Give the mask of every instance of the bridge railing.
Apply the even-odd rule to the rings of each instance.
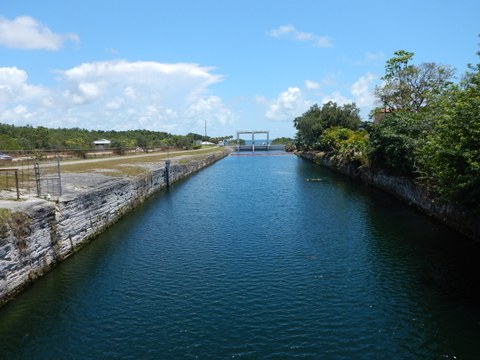
[[[226,146],[229,148],[233,151],[248,151],[252,152],[259,151],[285,151],[285,145],[263,145],[251,144],[249,145],[232,145]]]

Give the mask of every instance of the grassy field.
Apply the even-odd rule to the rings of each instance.
[[[171,158],[172,162],[185,163],[194,159],[200,159],[206,154],[220,152],[225,150],[219,147],[210,147],[196,150],[154,153],[135,155],[128,155],[112,157],[82,160],[64,161],[60,161],[60,173],[80,173],[101,172],[102,174],[119,177],[126,176],[137,176],[147,172],[152,168],[159,168],[165,165],[164,161]],[[30,161],[12,162],[0,167],[0,191],[3,190],[15,191],[15,171],[4,171],[9,168],[14,168],[18,169],[19,187],[24,189],[28,188],[29,192],[33,192],[35,188],[35,178],[34,163],[31,159]],[[58,169],[56,162],[42,162],[40,165],[40,172],[43,178],[57,174]]]
[[[176,157],[180,161],[189,161],[194,158],[199,158],[206,154],[223,151],[224,148],[214,147],[191,151],[180,151],[168,153],[149,154],[129,156],[101,159],[70,162],[61,165],[61,172],[71,172],[75,173],[82,172],[101,171],[110,175],[117,176],[126,176],[124,175],[134,176],[148,171],[148,165],[163,162],[169,158],[175,161]]]

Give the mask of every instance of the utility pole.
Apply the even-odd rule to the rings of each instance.
[[[205,120],[205,141],[207,141],[207,120]]]

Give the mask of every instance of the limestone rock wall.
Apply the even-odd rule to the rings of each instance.
[[[165,168],[150,170],[147,174],[132,178],[119,178],[96,174],[63,174],[64,193],[55,204],[41,199],[30,199],[24,202],[0,201],[0,306],[7,301],[29,283],[45,273],[58,262],[65,259],[115,222],[130,210],[155,192],[166,186]],[[185,161],[185,163],[172,163],[170,170],[170,183],[180,180],[227,155],[226,153],[214,153],[197,160]]]
[[[46,272],[57,259],[56,249],[53,237],[55,229],[55,208],[53,204],[40,200],[25,202],[11,211],[2,209],[2,219],[0,233],[0,304],[4,298],[20,289],[27,283]]]
[[[403,176],[394,176],[381,171],[373,171],[359,168],[351,164],[339,164],[331,161],[324,153],[314,152],[298,153],[302,157],[321,165],[381,189],[397,197],[401,200],[429,215],[435,218],[452,228],[477,241],[480,241],[480,223],[475,219],[471,219],[459,209],[451,204],[439,203],[434,200],[422,187],[417,184],[410,178]]]

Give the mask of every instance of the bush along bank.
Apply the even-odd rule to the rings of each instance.
[[[336,159],[332,154],[320,151],[296,151],[297,155],[314,163],[350,177],[366,184],[382,190],[393,195],[402,201],[436,219],[473,240],[480,241],[480,224],[477,217],[460,207],[448,202],[443,201],[439,201],[432,196],[425,187],[415,181],[412,177],[405,175],[396,175],[386,170],[376,169],[350,161]]]
[[[24,201],[0,201],[0,306],[5,303],[33,281],[49,271],[54,265],[67,258],[113,224],[148,197],[167,186],[166,169],[163,164],[137,177],[116,177],[99,174],[63,174],[62,179],[66,184],[64,194],[54,203],[37,198],[30,198]],[[169,173],[170,184],[180,180],[219,160],[227,155],[227,152],[216,152],[205,155],[200,158],[183,160],[179,162],[172,161]]]
[[[372,109],[370,116],[374,121],[361,121],[356,103],[340,105],[333,102],[326,103],[321,106],[315,105],[293,121],[296,129],[295,146],[304,156],[392,193],[468,236],[478,241],[480,237],[478,221],[480,217],[480,129],[480,64],[470,65],[458,83],[454,83],[454,71],[451,67],[434,63],[412,64],[414,53],[399,49],[386,63],[382,83],[375,88],[374,95],[379,107]],[[307,151],[318,151],[310,156]]]

